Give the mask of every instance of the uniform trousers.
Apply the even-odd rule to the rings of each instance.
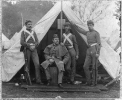
[[[63,73],[64,72],[60,70],[60,72],[58,68],[58,70],[58,84],[61,83],[62,83]],[[51,79],[50,71],[49,66],[45,69],[44,68],[47,80]]]
[[[30,69],[30,56],[32,58],[35,68],[35,69],[36,82],[41,82],[40,68],[39,58],[37,52],[36,48],[34,51],[29,51],[31,50],[27,49],[27,56],[29,71]]]
[[[72,48],[68,49],[68,50],[70,57],[65,67],[65,68],[68,73],[70,77],[70,79],[73,83],[75,77],[76,71],[76,52],[74,48]]]
[[[97,60],[98,58],[96,56],[96,50],[97,52],[96,46],[91,46],[93,47],[90,47],[87,49],[85,61],[84,66],[83,66],[86,78],[88,84],[89,83],[98,84],[96,82],[98,81],[95,81],[95,79],[97,76]],[[92,65],[92,76],[91,78],[90,69],[90,65]],[[96,75],[95,72],[95,66],[96,68]]]

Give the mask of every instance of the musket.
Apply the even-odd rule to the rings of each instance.
[[[98,61],[98,57],[96,57],[95,64],[95,84],[97,84],[97,73]],[[99,50],[97,46],[96,54],[98,54],[99,51],[97,50]]]
[[[27,50],[25,46],[24,51],[25,63],[24,69],[25,73],[25,78],[28,85],[32,85],[30,76],[29,71],[29,70],[28,66],[29,68],[28,63],[27,54]]]
[[[98,57],[96,57],[95,64],[95,84],[97,84],[97,71],[98,61]]]

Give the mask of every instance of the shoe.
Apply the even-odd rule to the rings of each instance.
[[[67,84],[71,84],[71,81],[67,81]]]
[[[50,81],[48,81],[47,84],[48,87],[50,85]]]
[[[91,86],[91,83],[86,82],[84,85],[89,86]]]
[[[59,88],[64,88],[60,82],[58,85]]]
[[[47,82],[47,86],[49,86],[51,82],[52,79],[48,79]]]
[[[75,85],[75,81],[70,81],[70,84]]]
[[[38,83],[36,84],[42,85],[44,84],[40,81],[35,83]]]
[[[92,82],[91,86],[93,87],[97,85],[98,84],[93,84]]]
[[[48,82],[47,85],[48,86],[51,84]]]

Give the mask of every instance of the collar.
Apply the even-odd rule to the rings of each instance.
[[[66,35],[70,34],[70,32],[64,34],[66,34]]]
[[[54,43],[53,44],[53,45],[54,46],[59,46]]]
[[[32,29],[28,29],[26,28],[27,31],[32,32]]]

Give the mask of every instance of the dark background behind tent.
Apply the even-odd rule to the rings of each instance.
[[[12,38],[12,37],[15,33],[20,31],[22,27],[22,14],[23,16],[23,22],[25,22],[25,20],[29,19],[33,21],[33,25],[34,25],[49,11],[53,6],[52,2],[50,1],[35,1],[37,2],[33,1],[20,1],[15,4],[14,5],[9,2],[7,2],[7,0],[6,1],[4,0],[2,2],[2,33],[10,39]]]

